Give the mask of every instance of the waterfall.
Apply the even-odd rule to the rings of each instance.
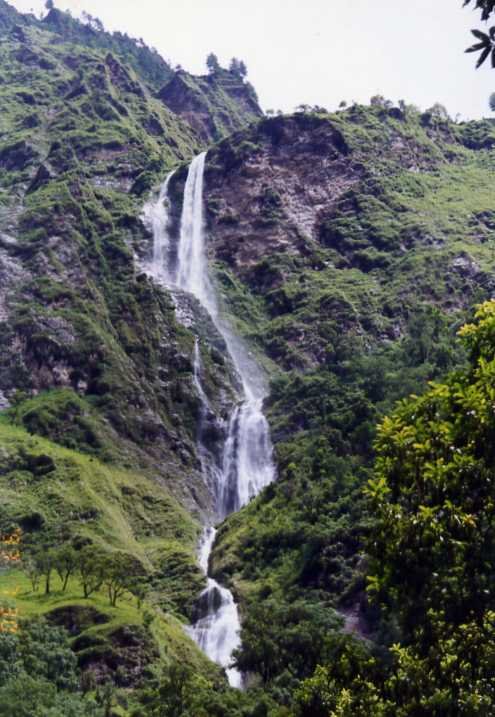
[[[202,153],[193,160],[189,168],[185,186],[175,267],[170,259],[166,202],[170,174],[164,184],[155,210],[150,210],[154,235],[153,262],[149,272],[157,278],[165,278],[170,287],[191,293],[208,312],[216,328],[224,340],[242,387],[242,394],[229,419],[221,467],[214,467],[205,457],[208,449],[201,442],[201,422],[211,409],[201,379],[201,357],[197,340],[194,351],[194,385],[202,407],[198,437],[198,448],[204,477],[214,496],[217,519],[222,520],[231,513],[238,510],[275,478],[269,427],[262,410],[266,388],[263,374],[247,347],[220,314],[217,297],[209,272],[203,212],[203,182],[206,153]],[[187,631],[211,659],[226,668],[231,686],[241,687],[241,675],[230,666],[233,651],[240,645],[239,635],[240,625],[238,611],[232,593],[208,576],[208,562],[215,538],[215,528],[211,526],[206,528],[200,548],[199,561],[207,577],[207,586],[200,597],[203,614]]]
[[[213,578],[207,576],[207,586],[200,597],[199,603],[203,605],[204,615],[198,619],[196,623],[188,629],[190,635],[209,658],[226,669],[227,676],[231,686],[240,688],[242,684],[242,676],[238,670],[230,666],[232,653],[240,644],[240,622],[237,607],[231,592],[217,583]],[[199,553],[199,563],[204,573],[208,576],[208,562],[217,531],[212,526],[205,530]]]
[[[168,266],[169,264],[169,252],[170,246],[168,230],[169,221],[168,206],[168,192],[169,184],[174,172],[170,172],[160,190],[158,201],[148,203],[144,208],[143,217],[147,223],[151,225],[153,233],[153,256],[150,265],[147,267],[148,273],[161,283],[169,284]]]

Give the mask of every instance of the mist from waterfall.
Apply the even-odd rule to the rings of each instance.
[[[195,388],[201,404],[198,433],[198,450],[204,476],[214,498],[217,518],[220,521],[243,506],[276,478],[268,423],[262,411],[263,399],[266,393],[264,376],[245,344],[221,316],[214,284],[209,273],[203,210],[203,189],[206,152],[194,158],[189,168],[184,193],[179,235],[176,252],[170,252],[169,223],[167,203],[168,186],[172,175],[168,177],[162,188],[158,202],[146,213],[152,224],[154,237],[153,261],[149,273],[168,284],[172,290],[178,289],[192,294],[206,310],[224,341],[240,380],[242,391],[238,404],[233,408],[228,424],[221,465],[217,466],[206,460],[207,449],[203,444],[201,423],[211,409],[201,379],[202,369],[199,342],[195,343],[193,363]],[[230,667],[232,653],[240,645],[239,634],[240,625],[237,607],[231,592],[209,577],[208,584],[200,599],[205,614],[188,630],[192,637],[211,659],[226,668],[231,685],[240,687],[241,677],[237,670]],[[208,563],[215,537],[215,528],[211,526],[206,528],[200,548],[200,564],[208,577]]]

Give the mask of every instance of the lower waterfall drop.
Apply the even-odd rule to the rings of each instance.
[[[221,465],[212,469],[204,458],[207,451],[201,440],[201,424],[198,433],[198,446],[204,478],[210,489],[215,502],[217,520],[221,521],[231,513],[237,511],[275,479],[275,469],[272,456],[273,452],[268,423],[263,413],[263,402],[266,392],[263,373],[242,341],[220,315],[214,284],[210,277],[205,242],[203,211],[203,182],[206,152],[194,158],[189,168],[184,193],[176,262],[171,259],[169,249],[167,195],[169,176],[162,188],[158,202],[146,214],[151,217],[154,237],[153,263],[147,270],[155,279],[165,281],[169,286],[192,294],[208,312],[218,332],[222,336],[239,378],[242,389],[239,403],[233,408],[228,424]],[[208,575],[209,560],[216,534],[214,526],[209,526],[205,530],[199,553],[199,563],[209,581],[199,600],[200,616],[196,623],[188,628],[188,632],[208,657],[226,669],[230,684],[234,687],[242,687],[242,676],[231,664],[232,653],[240,644],[240,624],[238,610],[231,592],[220,585]],[[194,385],[202,406],[201,422],[210,408],[201,380],[201,358],[197,340],[194,351]]]
[[[238,610],[231,592],[217,583],[214,579],[208,576],[208,562],[215,538],[216,532],[215,528],[211,527],[205,529],[199,555],[199,564],[207,576],[207,586],[201,595],[199,601],[205,613],[196,623],[187,630],[189,634],[210,659],[225,668],[230,685],[237,688],[242,687],[242,675],[238,670],[230,666],[233,651],[240,645],[240,623]]]

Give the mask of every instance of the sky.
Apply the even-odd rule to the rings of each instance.
[[[213,50],[225,66],[234,55],[246,62],[250,80],[256,89],[264,109],[291,111],[299,104],[319,105],[333,111],[342,100],[367,103],[372,95],[381,94],[393,101],[404,99],[425,109],[437,102],[445,105],[451,115],[466,119],[493,116],[488,107],[488,97],[495,89],[495,72],[488,64],[476,72],[474,55],[462,52],[471,42],[470,28],[483,28],[478,12],[462,7],[462,0],[304,0],[55,0],[56,6],[78,15],[83,10],[100,18],[107,29],[126,32],[154,47],[168,60],[194,73],[204,73],[206,55]],[[9,0],[18,10],[43,12],[43,0]]]

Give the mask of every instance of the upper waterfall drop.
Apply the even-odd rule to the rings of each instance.
[[[227,439],[225,443],[221,484],[216,494],[220,497],[217,507],[218,517],[222,519],[243,506],[275,478],[275,472],[272,456],[272,447],[268,423],[262,409],[266,388],[263,374],[244,342],[234,334],[233,330],[221,317],[218,310],[218,302],[213,283],[210,278],[206,247],[203,208],[203,189],[206,152],[194,158],[189,168],[185,186],[177,253],[176,282],[178,287],[193,294],[210,315],[218,331],[224,340],[243,388],[243,396],[240,405],[234,408],[229,424]]]
[[[179,288],[194,295],[212,316],[216,316],[216,303],[214,293],[209,280],[204,233],[203,204],[203,180],[206,155],[206,151],[194,158],[190,166],[185,186],[180,227],[180,233],[177,251],[176,284]]]

